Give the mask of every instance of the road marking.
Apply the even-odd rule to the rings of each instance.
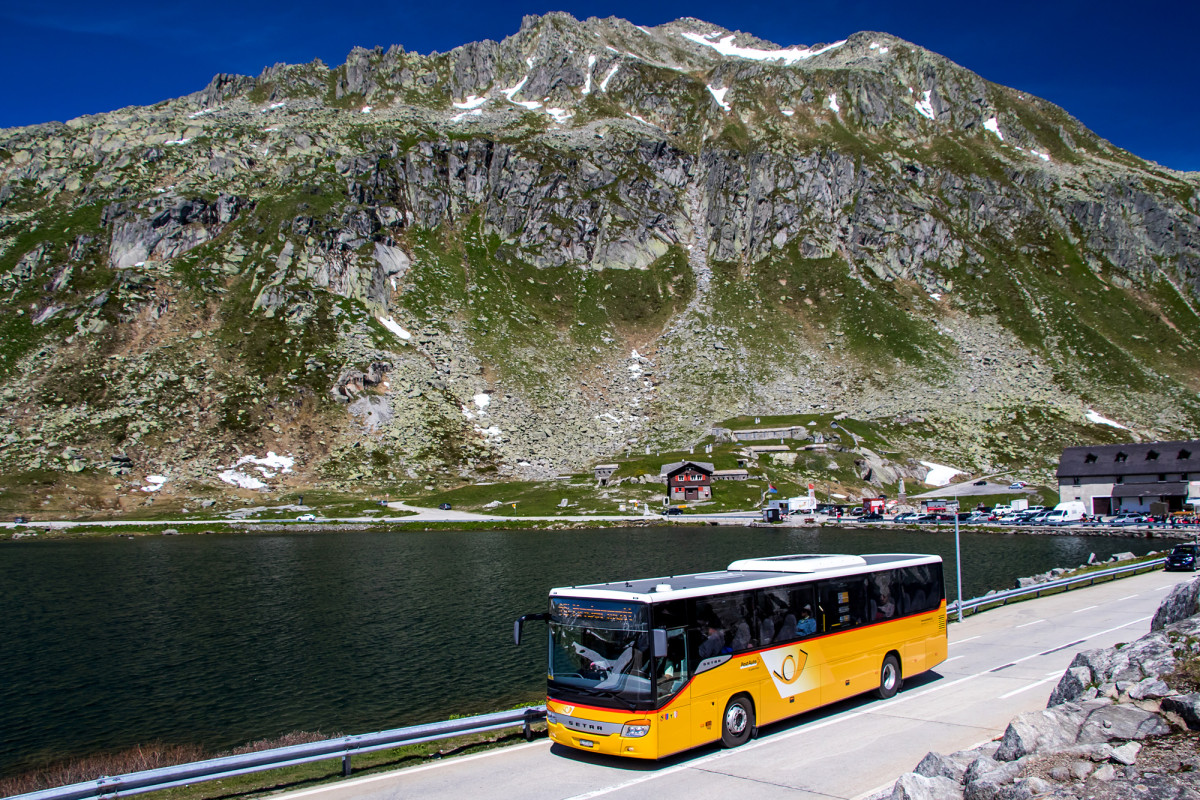
[[[1072,612],[1073,613],[1080,613],[1094,609],[1100,607],[1096,605],[1085,607]]]
[[[363,785],[387,779],[393,779],[418,772],[450,766],[456,763],[463,763],[532,747],[548,747],[550,743],[548,739],[499,748],[480,753],[458,757],[425,765],[391,771],[335,783],[320,787],[286,794],[289,800],[325,792]]]
[[[949,643],[949,646],[953,646],[967,642],[972,640],[981,638],[981,635],[974,636],[952,642]]]
[[[1085,640],[1077,640],[1077,641],[1049,650],[1044,651],[1038,654],[1041,655],[1047,655],[1055,653],[1075,646],[1084,643]]]
[[[1018,628],[1018,629],[1046,622],[1048,620],[1042,619],[1038,620],[1031,622],[1022,624],[1014,627]]]
[[[1016,695],[1043,685],[1055,680],[1059,677],[1055,676],[1056,677],[1044,679],[1015,690],[1000,696],[998,699],[1007,699]]]
[[[1135,598],[1139,596],[1138,594],[1134,594],[1119,599],[1113,602],[1123,602],[1123,601]]]
[[[948,658],[944,661],[941,663],[947,663],[960,659],[965,658],[965,656],[956,656],[949,658]]]

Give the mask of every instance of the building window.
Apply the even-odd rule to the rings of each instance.
[[[1159,452],[1151,450],[1147,452],[1146,457],[1145,457],[1147,461],[1157,461],[1159,456]]]
[[[1124,482],[1124,476],[1117,475],[1115,479],[1115,484],[1123,484]]]
[[[1129,455],[1123,452],[1118,452],[1114,458],[1115,462],[1120,463],[1125,463]]]
[[[1158,482],[1166,482],[1167,477],[1166,474],[1158,474],[1157,478]]]
[[[1185,449],[1181,449],[1178,454],[1177,459],[1180,460],[1186,460],[1190,459],[1191,453]]]
[[[1183,481],[1189,481],[1189,473],[1184,472],[1186,473],[1181,473],[1180,480]]]
[[[1092,453],[1088,453],[1085,457],[1085,463],[1094,463],[1098,460],[1096,454]]]
[[[1076,477],[1072,479],[1072,485],[1077,486],[1081,485],[1080,484],[1080,478]]]

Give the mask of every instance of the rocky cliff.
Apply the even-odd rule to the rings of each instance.
[[[1164,169],[1111,146],[1054,105],[988,81],[926,50],[883,33],[857,33],[840,42],[785,47],[689,18],[647,30],[625,20],[528,17],[514,36],[431,54],[355,49],[342,66],[276,64],[255,77],[219,75],[202,92],[158,104],[0,133],[1,470],[10,476],[138,471],[169,479],[159,486],[213,485],[246,454],[291,459],[265,477],[296,483],[420,485],[489,475],[547,477],[628,451],[690,444],[732,415],[834,411],[887,426],[891,456],[935,457],[970,471],[1018,466],[1047,473],[1063,444],[1131,437],[1191,438],[1199,418],[1200,177]],[[1128,432],[1087,421],[1089,410],[1126,425]]]

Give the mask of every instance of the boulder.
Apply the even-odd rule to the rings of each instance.
[[[1194,579],[1186,583],[1177,584],[1160,605],[1155,614],[1151,624],[1151,631],[1161,631],[1165,626],[1178,622],[1195,615],[1200,614],[1200,579]]]
[[[890,800],[963,800],[963,789],[959,783],[942,776],[927,777],[919,774],[908,773],[895,782],[890,796]]]
[[[1161,707],[1164,712],[1174,714],[1180,717],[1190,730],[1200,730],[1200,693],[1192,693],[1187,695],[1167,697],[1162,700]]]

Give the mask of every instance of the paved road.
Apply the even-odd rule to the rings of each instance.
[[[908,682],[903,692],[890,700],[856,699],[763,729],[757,739],[736,750],[704,748],[657,763],[648,764],[582,754],[541,741],[287,794],[287,800],[393,800],[399,798],[519,797],[530,800],[586,800],[590,798],[719,800],[740,796],[802,800],[863,798],[913,768],[928,751],[952,752],[999,737],[1013,716],[1045,706],[1049,693],[1076,652],[1131,641],[1149,631],[1150,618],[1170,587],[1191,574],[1154,572],[985,612],[950,626],[950,658],[931,673]]]

